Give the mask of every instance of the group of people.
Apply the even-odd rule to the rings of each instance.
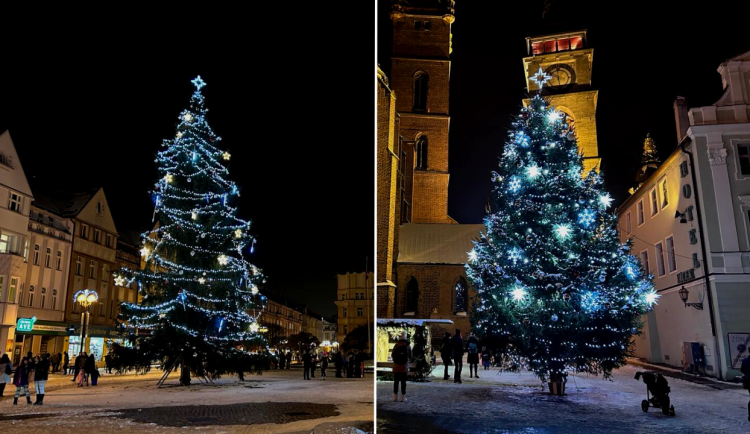
[[[22,358],[18,366],[14,367],[7,353],[0,357],[0,397],[3,396],[6,384],[11,383],[16,387],[14,396],[13,405],[17,405],[18,400],[20,396],[25,396],[28,404],[32,404],[29,388],[29,384],[34,384],[36,400],[33,405],[43,405],[45,393],[45,387],[51,367],[50,358],[49,353],[34,357],[30,351],[27,356]]]
[[[451,364],[454,365],[454,383],[462,383],[461,376],[463,365],[463,356],[467,353],[467,360],[470,370],[470,378],[479,378],[478,373],[478,366],[481,358],[482,364],[485,370],[489,369],[491,356],[486,347],[482,347],[480,352],[478,338],[471,332],[465,346],[460,329],[456,329],[455,335],[452,336],[447,330],[445,333],[440,350],[440,352],[444,367],[444,380],[449,380],[450,376],[448,372],[448,368]]]
[[[87,355],[86,352],[81,352],[76,358],[72,367],[70,368],[74,375],[71,381],[77,383],[79,387],[89,386],[89,379],[94,387],[97,385],[99,375],[94,354]]]
[[[302,358],[304,373],[303,379],[308,380],[315,377],[316,370],[320,367],[320,375],[322,380],[326,380],[326,371],[332,361],[334,365],[336,378],[343,378],[345,373],[346,378],[364,378],[364,353],[354,350],[350,351],[345,358],[341,352],[328,353],[326,352],[318,353],[312,350],[308,350],[303,353]]]

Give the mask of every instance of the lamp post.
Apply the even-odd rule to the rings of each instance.
[[[681,289],[678,292],[681,300],[682,300],[686,307],[690,306],[698,310],[703,310],[703,304],[702,302],[696,303],[687,303],[688,296],[689,294],[689,290],[685,288],[684,284]]]
[[[83,350],[89,322],[89,306],[99,300],[96,291],[87,289],[76,292],[74,296],[74,301],[80,303],[84,307],[85,311],[81,315],[81,323],[80,346],[79,353]]]

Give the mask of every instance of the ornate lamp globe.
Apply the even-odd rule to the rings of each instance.
[[[682,287],[678,292],[681,300],[685,303],[687,302],[689,291],[684,287],[686,286],[682,286]]]
[[[95,291],[86,289],[76,292],[74,296],[74,300],[82,305],[82,306],[87,307],[94,303],[98,302],[98,295]]]

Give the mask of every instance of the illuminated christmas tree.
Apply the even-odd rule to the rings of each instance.
[[[236,217],[239,190],[236,184],[227,178],[230,154],[218,148],[221,139],[209,127],[201,89],[205,84],[199,76],[191,82],[197,87],[192,96],[189,108],[180,114],[176,135],[173,139],[164,141],[156,160],[160,177],[153,192],[158,227],[142,235],[142,256],[146,264],[143,270],[121,270],[120,281],[137,282],[142,300],[140,304],[122,303],[119,318],[121,325],[130,331],[129,345],[112,345],[116,366],[121,369],[134,369],[145,373],[154,362],[159,362],[165,371],[181,367],[181,384],[190,384],[190,372],[201,377],[215,378],[223,374],[251,372],[261,369],[266,364],[261,356],[251,356],[241,349],[250,342],[262,342],[257,321],[266,298],[258,293],[257,284],[263,281],[262,273],[243,258],[243,254],[253,248],[255,240],[249,233],[249,223]]]
[[[632,351],[631,336],[639,331],[641,324],[639,319],[657,299],[650,277],[630,253],[631,242],[619,242],[616,217],[608,210],[613,199],[604,191],[602,177],[595,170],[583,175],[582,157],[578,152],[575,135],[563,114],[537,94],[514,122],[499,165],[501,170],[492,173],[494,205],[485,219],[486,233],[482,235],[469,255],[467,273],[478,293],[472,317],[473,329],[488,342],[502,342],[502,350],[508,358],[521,358],[543,381],[562,382],[569,371],[602,374],[608,378],[612,370],[623,365]],[[541,70],[539,79],[542,84],[547,80]]]

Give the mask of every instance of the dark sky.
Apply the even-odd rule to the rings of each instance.
[[[598,143],[607,188],[619,204],[627,198],[647,133],[651,133],[663,159],[673,151],[677,143],[672,104],[677,96],[685,96],[689,107],[713,104],[723,93],[721,80],[717,70],[720,63],[750,49],[750,37],[745,26],[731,23],[733,17],[748,16],[750,5],[747,1],[721,2],[705,2],[694,8],[683,2],[670,2],[673,6],[652,1],[606,2],[559,0],[553,2],[552,11],[558,18],[541,20],[544,1],[513,2],[456,0],[450,90],[450,157],[449,214],[461,223],[478,223],[482,221],[485,200],[491,192],[490,172],[495,169],[512,117],[517,115],[526,92],[522,58],[527,55],[525,37],[546,34],[554,21],[564,20],[563,31],[588,29],[588,43],[594,50],[592,77],[593,88],[599,90],[597,115]],[[390,0],[378,0],[378,62],[389,73],[392,29],[388,16]]]
[[[358,12],[364,16],[349,33],[348,41],[357,41],[359,54],[344,53],[337,39],[341,35],[323,6],[317,5],[279,9],[279,5],[254,2],[252,9],[216,12],[204,9],[185,11],[186,16],[140,11],[101,11],[108,19],[85,21],[63,16],[24,22],[22,14],[0,30],[0,132],[9,129],[27,176],[35,182],[78,190],[103,185],[118,229],[146,230],[150,226],[153,207],[149,191],[156,179],[154,157],[163,139],[174,137],[178,113],[188,106],[193,87],[190,80],[199,74],[208,84],[203,90],[209,111],[207,120],[232,155],[229,173],[241,188],[239,216],[252,221],[251,232],[258,239],[254,253],[246,258],[263,269],[270,289],[289,295],[325,316],[335,313],[336,273],[364,271],[367,256],[371,272],[374,264],[374,14],[372,3]]]

